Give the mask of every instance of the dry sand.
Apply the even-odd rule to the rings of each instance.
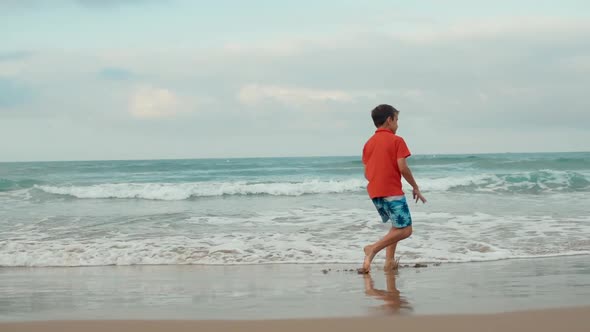
[[[566,331],[571,332],[582,331],[586,332],[590,331],[590,307],[580,307],[578,308],[556,309],[483,315],[451,315],[429,316],[399,316],[372,318],[314,319],[290,320],[223,321],[151,321],[147,320],[137,321],[122,320],[118,321],[52,321],[9,323],[0,323],[0,331],[20,332],[31,331],[58,332],[116,332],[120,331],[133,332],[147,332],[160,331],[173,332],[196,331],[279,331],[290,332],[303,331],[307,332],[318,331],[402,331],[447,331],[451,332],[472,331],[500,331],[504,332],[515,331],[553,332],[558,331]]]

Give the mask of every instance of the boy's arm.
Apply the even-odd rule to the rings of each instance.
[[[404,178],[413,188],[413,198],[417,203],[419,199],[424,203],[426,203],[426,199],[424,197],[421,193],[417,184],[407,163],[406,158],[399,158],[397,161],[400,172]]]

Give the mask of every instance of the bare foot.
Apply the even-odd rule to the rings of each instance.
[[[399,258],[398,258],[394,260],[389,260],[385,262],[384,269],[385,272],[398,270],[399,264]]]
[[[371,245],[368,245],[364,247],[365,258],[363,263],[363,267],[356,271],[360,274],[366,274],[370,272],[370,267],[375,254],[374,253]]]
[[[384,265],[384,271],[386,272],[394,270],[394,262],[390,261],[386,261]]]

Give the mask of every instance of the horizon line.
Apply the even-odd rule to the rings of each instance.
[[[108,162],[131,161],[165,161],[188,160],[228,160],[251,159],[278,159],[301,158],[334,158],[357,157],[361,158],[361,156],[349,155],[324,155],[320,156],[316,155],[311,155],[307,156],[265,156],[243,157],[197,157],[175,158],[164,158],[144,159],[140,158],[122,159],[88,159],[52,160],[27,160],[5,161],[0,161],[0,164],[5,163],[46,163],[69,162]],[[512,154],[546,154],[569,153],[590,153],[590,151],[539,151],[535,152],[489,152],[467,153],[422,153],[412,154],[412,156],[442,156],[465,155],[489,155]]]

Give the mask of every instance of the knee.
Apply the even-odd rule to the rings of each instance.
[[[412,235],[413,232],[412,227],[413,226],[409,226],[404,229],[405,231],[405,238],[406,238]]]

